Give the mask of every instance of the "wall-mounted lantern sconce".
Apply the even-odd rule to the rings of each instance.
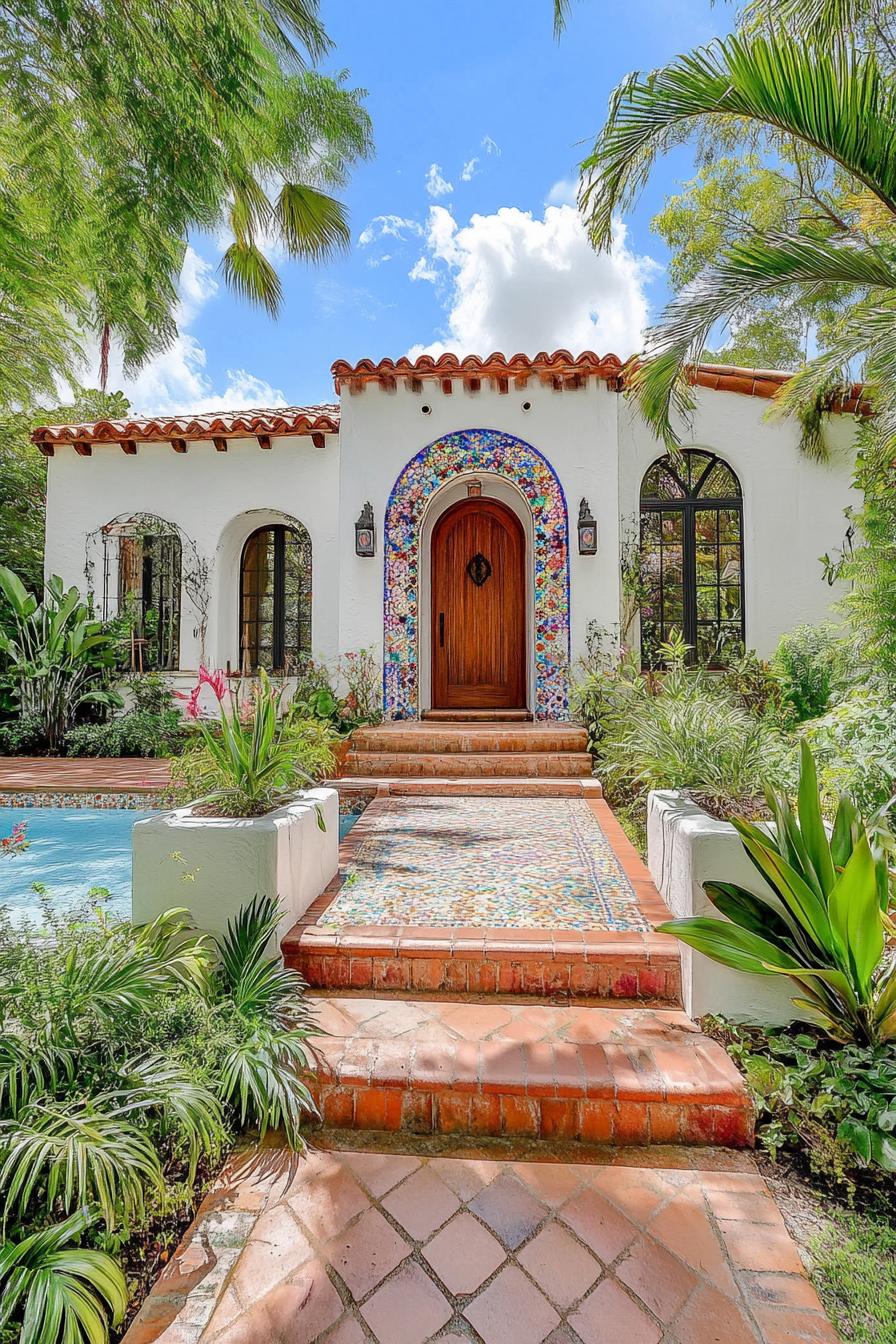
[[[578,547],[580,555],[595,555],[597,550],[597,523],[590,511],[590,507],[586,499],[581,498],[578,521]]]
[[[467,496],[470,498],[480,497],[482,493],[482,485],[481,481],[473,479],[467,483]]]
[[[355,525],[355,543],[356,555],[360,557],[373,557],[375,553],[375,528],[372,504],[368,501],[363,507]]]

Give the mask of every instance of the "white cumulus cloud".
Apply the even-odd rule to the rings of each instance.
[[[479,163],[478,157],[474,157],[464,163],[460,174],[461,180],[466,182],[471,180],[476,173],[477,167]]]
[[[403,241],[408,235],[421,236],[424,231],[422,225],[416,220],[395,214],[387,214],[374,217],[365,227],[359,236],[358,241],[360,246],[367,246],[376,240],[385,237],[392,237]]]
[[[501,156],[501,149],[491,136],[485,135],[480,142],[482,147],[488,155]]]
[[[446,328],[440,340],[412,348],[411,355],[440,354],[449,350],[459,354],[551,350],[564,347],[577,352],[590,347],[603,354],[612,351],[624,358],[639,348],[649,312],[645,286],[659,266],[651,258],[634,254],[627,244],[625,228],[617,225],[613,251],[599,255],[591,247],[577,211],[567,204],[546,206],[542,219],[515,207],[503,207],[491,215],[476,214],[462,228],[444,206],[431,206],[424,253],[411,272],[411,278],[433,282],[445,298]]]
[[[213,267],[192,248],[187,247],[179,283],[178,334],[168,348],[146,362],[136,374],[125,374],[120,350],[112,343],[107,388],[124,391],[130,401],[133,414],[192,413],[284,404],[286,400],[283,392],[262,378],[244,369],[227,369],[225,386],[217,389],[206,370],[206,350],[188,329],[207,303],[217,295],[219,287]],[[98,350],[95,346],[89,353],[82,380],[89,385],[95,384],[98,365]]]
[[[427,193],[434,199],[453,192],[453,184],[443,176],[440,165],[432,163],[426,174],[425,186]]]

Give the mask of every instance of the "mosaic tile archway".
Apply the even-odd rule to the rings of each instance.
[[[514,484],[530,506],[533,525],[535,678],[534,711],[537,719],[567,719],[570,644],[568,513],[563,488],[548,461],[537,449],[511,434],[478,428],[446,435],[421,450],[402,470],[389,496],[384,526],[384,709],[387,719],[415,719],[419,714],[420,532],[427,503],[436,490],[460,474],[475,472],[501,476]]]

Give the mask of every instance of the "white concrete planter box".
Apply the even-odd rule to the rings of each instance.
[[[702,888],[705,881],[728,881],[760,894],[763,888],[762,880],[749,860],[734,827],[707,814],[703,809],[678,791],[652,791],[648,801],[648,867],[655,883],[675,918],[706,914],[722,919]],[[777,1026],[797,1020],[797,1013],[790,999],[799,989],[789,978],[753,975],[729,969],[680,942],[684,1007],[690,1015],[720,1014],[737,1021]]]
[[[226,931],[227,921],[257,894],[275,896],[285,912],[277,932],[281,939],[338,871],[339,811],[337,790],[317,787],[299,795],[292,802],[261,817],[232,819],[195,815],[189,806],[137,822],[133,828],[132,918],[136,924],[146,922],[173,907],[188,907],[198,930],[219,935]],[[319,829],[318,808],[327,828]]]

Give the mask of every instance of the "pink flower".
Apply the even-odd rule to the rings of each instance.
[[[223,701],[227,690],[226,676],[222,669],[211,672],[204,665],[200,665],[199,674],[199,686],[206,683],[211,688],[219,702]]]
[[[193,689],[189,696],[185,698],[187,702],[185,713],[187,717],[194,720],[200,718],[200,707],[201,683],[198,683]]]

